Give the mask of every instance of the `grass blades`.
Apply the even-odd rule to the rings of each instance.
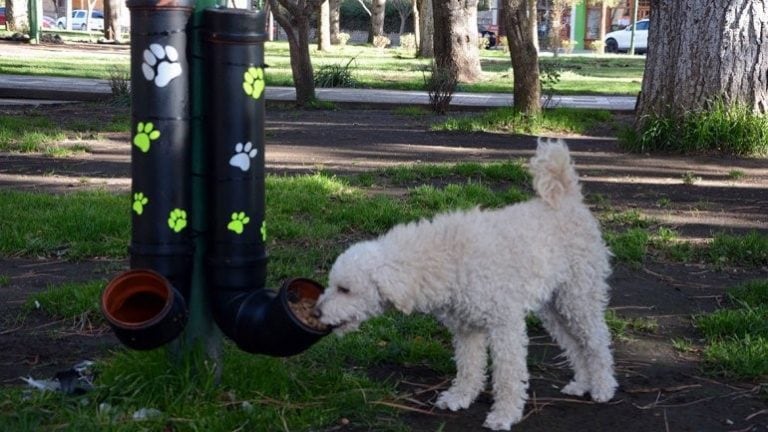
[[[728,296],[734,307],[699,316],[694,319],[696,327],[706,336],[707,344],[704,353],[704,358],[707,366],[714,373],[741,378],[759,378],[768,376],[768,279],[759,279],[735,287],[728,291]]]
[[[622,139],[622,144],[627,150],[640,153],[653,152],[676,153],[686,154],[707,153],[747,156],[768,156],[768,116],[755,114],[749,107],[733,104],[728,104],[720,99],[711,103],[707,109],[689,112],[680,118],[668,116],[658,116],[645,119],[641,132],[626,131]]]
[[[576,133],[585,134],[597,125],[611,121],[613,117],[611,113],[605,110],[596,110],[561,108],[543,111],[539,116],[531,117],[517,112],[512,108],[497,108],[477,115],[451,118],[441,123],[432,126],[432,130],[454,132],[501,132],[527,134],[536,134],[544,132],[559,133]]]

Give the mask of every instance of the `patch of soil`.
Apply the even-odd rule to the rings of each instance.
[[[545,334],[533,334],[530,360],[532,379],[526,419],[514,428],[519,431],[666,431],[764,431],[768,426],[765,399],[757,383],[708,377],[701,371],[700,338],[691,324],[690,316],[717,308],[727,287],[766,275],[766,269],[716,269],[700,264],[665,263],[652,258],[639,269],[618,264],[611,279],[612,292],[611,305],[621,317],[653,319],[659,326],[654,332],[630,331],[629,336],[614,343],[621,390],[610,404],[593,404],[587,399],[567,397],[558,392],[570,377],[557,348]],[[763,160],[743,158],[658,156],[628,154],[621,151],[615,139],[598,137],[566,137],[582,179],[584,192],[597,211],[621,211],[634,209],[679,232],[682,238],[708,238],[718,232],[742,233],[752,230],[768,233],[768,171]],[[323,170],[345,175],[398,164],[505,160],[532,156],[537,138],[496,134],[437,133],[427,127],[439,117],[405,117],[383,110],[302,111],[270,108],[267,115],[265,152],[268,173],[293,173]],[[109,278],[127,265],[123,262],[70,262],[53,259],[0,259],[0,274],[10,277],[10,283],[0,287],[0,312],[3,324],[0,336],[0,383],[20,385],[19,376],[47,377],[83,358],[99,358],[118,343],[105,328],[73,330],[72,323],[53,321],[37,310],[22,318],[22,306],[30,294],[55,283]],[[56,193],[97,187],[125,191],[130,187],[130,139],[127,133],[101,135],[86,142],[91,152],[61,159],[27,154],[0,154],[0,187],[39,189]],[[412,431],[479,431],[492,401],[487,392],[467,410],[455,414],[432,408],[438,392],[448,386],[450,378],[418,365],[408,367],[383,365],[368,372],[375,378],[396,380],[401,394],[390,403],[400,408]],[[96,115],[92,104],[45,108],[50,115],[63,117]],[[681,353],[672,347],[672,339],[690,338],[695,350]],[[361,430],[351,423],[333,430]]]

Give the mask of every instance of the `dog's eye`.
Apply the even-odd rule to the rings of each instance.
[[[347,288],[342,286],[338,286],[337,289],[338,292],[342,294],[349,294],[350,292],[351,291]]]

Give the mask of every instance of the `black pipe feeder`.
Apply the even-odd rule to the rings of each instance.
[[[266,249],[264,136],[265,92],[264,71],[265,13],[239,9],[209,8],[204,11],[204,45],[206,82],[223,84],[215,90],[206,92],[205,117],[208,169],[206,178],[209,204],[206,267],[210,303],[214,318],[220,329],[242,349],[249,352],[280,356],[289,356],[305,350],[329,331],[311,328],[295,316],[289,305],[303,299],[316,300],[324,289],[321,285],[309,279],[292,279],[277,292],[265,288],[267,257]]]
[[[113,280],[102,295],[102,310],[119,339],[131,349],[150,349],[158,347],[174,339],[182,332],[187,319],[186,299],[189,295],[193,252],[188,219],[190,208],[190,110],[186,28],[195,4],[190,0],[129,0],[127,4],[131,14],[131,133],[132,191],[131,195],[132,233],[130,249],[130,267],[135,270],[120,275]]]

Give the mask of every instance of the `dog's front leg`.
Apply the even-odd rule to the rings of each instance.
[[[482,390],[485,384],[485,371],[487,364],[487,339],[484,331],[454,331],[453,341],[457,373],[451,387],[440,395],[436,403],[437,408],[448,409],[453,411],[468,408]]]
[[[520,317],[506,317],[503,323],[505,325],[490,329],[490,346],[493,368],[492,379],[493,383],[494,403],[492,409],[485,421],[484,426],[493,430],[510,430],[512,425],[522,420],[524,406],[527,398],[528,380],[528,373],[526,361],[528,341],[524,316]]]

